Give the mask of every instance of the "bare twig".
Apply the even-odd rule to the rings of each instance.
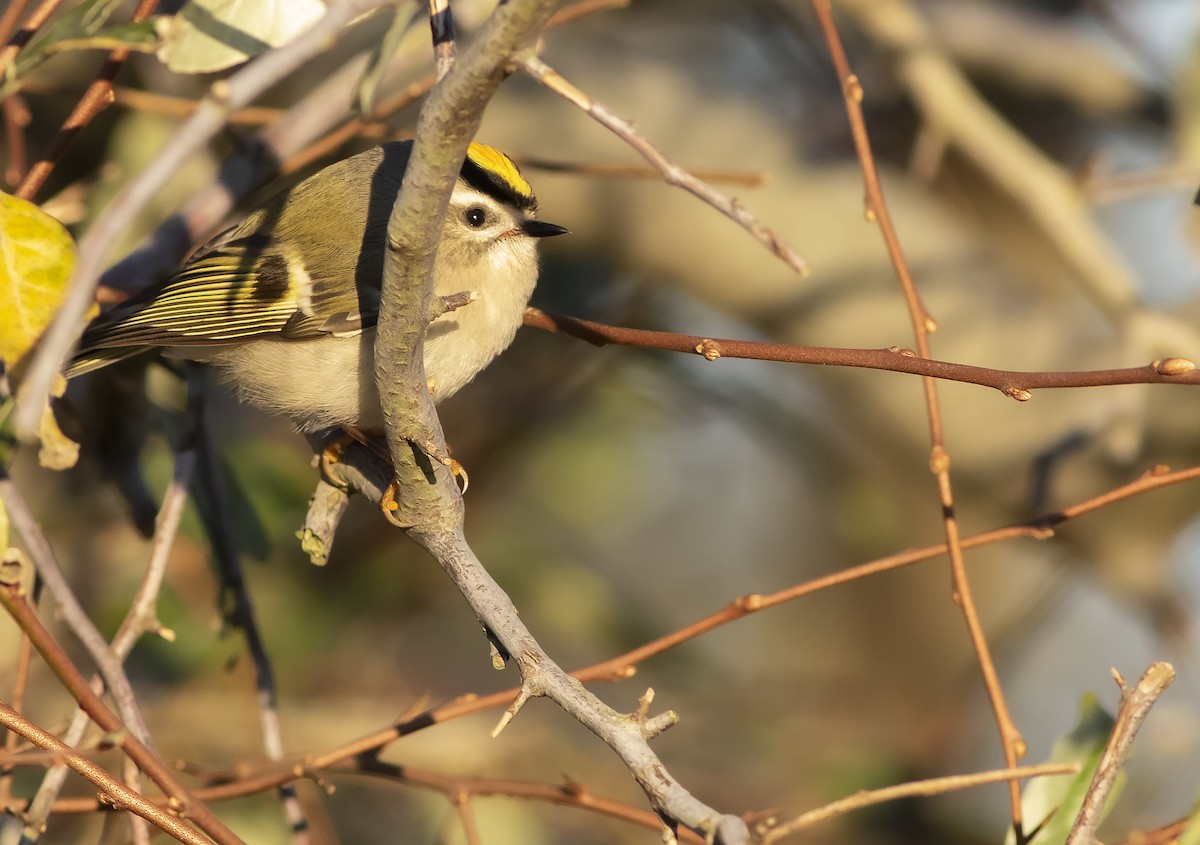
[[[1095,834],[1122,763],[1151,707],[1175,679],[1175,671],[1169,663],[1158,662],[1149,666],[1133,688],[1128,688],[1120,674],[1113,672],[1121,691],[1122,701],[1115,724],[1087,791],[1081,808],[1066,839],[1066,845],[1085,845],[1096,842]]]
[[[952,598],[961,610],[994,714],[1002,745],[1006,768],[1013,769],[1026,752],[1026,746],[1008,708],[972,594],[963,556],[950,473],[950,456],[946,450],[936,380],[925,376],[923,383],[931,443],[929,466],[936,479],[952,579]],[[918,294],[888,209],[873,156],[862,108],[863,90],[847,59],[828,0],[811,0],[842,87],[843,97],[863,177],[867,203],[868,219],[877,222],[894,271],[903,293],[917,345],[917,354],[926,360],[931,357],[929,336],[936,328],[936,323]],[[1020,789],[1014,780],[1009,788],[1012,822],[1019,841],[1022,837]]]
[[[906,348],[864,349],[817,347],[727,339],[618,327],[574,317],[553,314],[531,307],[525,310],[524,325],[572,336],[597,345],[610,343],[649,349],[659,349],[699,355],[713,361],[723,357],[794,363],[829,365],[886,370],[991,387],[1012,398],[1025,402],[1032,397],[1031,391],[1039,389],[1091,387],[1138,383],[1200,385],[1200,372],[1190,360],[1181,358],[1163,359],[1142,367],[1084,371],[1036,372],[1002,370],[917,357]]]
[[[183,118],[188,117],[201,107],[203,101],[135,88],[116,86],[113,89],[113,101],[115,105],[137,110]],[[269,125],[279,119],[285,113],[284,109],[268,106],[257,105],[244,107],[231,112],[228,117],[228,123],[233,124],[255,126]],[[29,85],[26,90],[32,91],[37,89]]]
[[[337,528],[349,504],[349,495],[347,491],[321,479],[318,483],[310,500],[303,525],[297,535],[301,542],[301,548],[307,554],[314,565],[323,566],[328,562]]]
[[[628,7],[633,0],[579,0],[559,10],[550,18],[546,28],[550,29],[573,21],[584,16],[598,12]]]
[[[680,187],[696,196],[739,224],[768,249],[796,272],[805,275],[809,268],[798,252],[740,204],[735,198],[728,197],[670,160],[636,130],[631,122],[613,112],[573,85],[537,56],[529,55],[519,61],[520,68],[549,89],[557,93],[592,117],[623,140],[659,171],[668,184]]]
[[[16,26],[20,17],[28,6],[29,0],[12,0],[0,15],[0,41],[7,42]]]
[[[62,0],[42,0],[21,26],[8,40],[5,46],[0,51],[0,78],[5,77],[12,61],[24,46],[46,22]],[[3,22],[6,28],[14,24],[13,16],[6,12]],[[24,9],[25,2],[14,3],[13,13],[18,14]]]
[[[29,679],[29,670],[33,652],[32,644],[28,637],[22,633],[18,651],[12,696],[12,709],[19,713],[22,712]],[[0,765],[0,806],[6,806],[12,797],[12,768],[6,762]],[[19,735],[11,731],[6,734],[3,749],[5,757],[11,756],[16,747]]]
[[[593,794],[586,786],[570,781],[560,784],[548,784],[502,779],[448,775],[438,772],[388,763],[370,755],[361,755],[351,760],[329,767],[323,767],[327,771],[383,777],[417,787],[435,790],[454,800],[459,796],[503,796],[540,801],[551,804],[579,809],[630,823],[652,830],[661,829],[662,821],[655,813],[615,800]],[[687,842],[702,843],[703,839],[692,831],[682,830],[679,838]]]
[[[31,116],[23,97],[14,93],[3,100],[2,107],[4,126],[4,135],[7,147],[4,178],[7,185],[16,185],[21,179],[26,167],[26,148],[24,132],[30,121]]]
[[[719,611],[623,654],[571,673],[582,681],[621,679],[631,677],[637,665],[660,653],[745,616],[833,587],[935,558],[947,554],[947,544],[942,544],[909,550],[844,569],[769,594],[750,594],[735,599]],[[1200,479],[1200,466],[1174,472],[1157,466],[1131,482],[1081,503],[1044,515],[1025,523],[996,529],[963,538],[961,544],[964,550],[1020,538],[1046,540],[1053,537],[1055,527],[1066,521],[1081,517],[1120,501],[1171,485]]]
[[[1134,830],[1124,839],[1111,845],[1177,845],[1180,838],[1194,822],[1194,817],[1186,816],[1152,830]]]
[[[871,790],[865,790],[800,815],[783,823],[767,826],[761,833],[761,843],[767,845],[819,823],[867,807],[904,798],[932,796],[999,782],[1017,782],[1022,779],[1078,773],[1080,766],[1076,764],[1043,764],[1035,766],[998,770],[966,775],[957,775],[928,779]]]

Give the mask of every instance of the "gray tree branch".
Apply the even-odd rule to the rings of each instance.
[[[696,799],[673,778],[648,745],[648,739],[674,718],[620,714],[598,700],[546,654],[520,619],[512,602],[475,556],[463,534],[464,507],[452,473],[440,464],[446,452],[443,434],[427,386],[423,363],[423,340],[433,300],[432,274],[438,239],[452,189],[469,144],[480,124],[485,106],[511,68],[534,43],[557,5],[553,0],[512,0],[498,8],[470,47],[435,86],[420,113],[416,141],[388,227],[388,253],[375,346],[376,376],[398,494],[397,522],[406,526],[408,535],[430,552],[457,586],[503,656],[514,659],[522,675],[522,692],[498,725],[499,730],[529,696],[548,696],[615,750],[670,828],[680,823],[717,843],[747,843],[751,835],[741,818],[721,814]]]

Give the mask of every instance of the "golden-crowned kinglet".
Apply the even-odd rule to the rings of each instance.
[[[86,331],[66,375],[77,375],[158,346],[170,356],[213,363],[244,400],[293,419],[302,431],[315,431],[343,424],[371,430],[383,426],[374,377],[373,348],[378,313],[387,224],[411,151],[411,142],[391,142],[336,163],[295,185],[201,248],[176,275],[98,317]],[[475,291],[479,299],[439,317],[428,326],[424,349],[425,371],[435,400],[445,399],[466,384],[513,340],[538,275],[536,239],[565,233],[564,227],[535,220],[536,202],[530,186],[509,158],[489,146],[473,143],[452,194],[435,261],[434,280],[436,295]]]

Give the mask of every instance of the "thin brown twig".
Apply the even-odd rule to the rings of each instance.
[[[129,56],[130,50],[123,48],[116,48],[110,52],[96,78],[87,89],[52,140],[48,144],[43,155],[29,170],[14,194],[25,199],[32,199],[75,139],[90,122],[113,102],[113,80]],[[159,0],[140,0],[132,16],[133,22],[141,22],[148,19],[158,5]]]
[[[17,25],[19,18],[24,12],[30,0],[12,0],[0,15],[0,42],[7,42]]]
[[[736,599],[717,612],[626,653],[572,673],[582,681],[613,680],[631,677],[637,664],[691,639],[742,617],[836,586],[938,557],[948,552],[945,543],[899,553],[845,569],[768,594],[749,594]],[[1200,466],[1173,472],[1164,467],[1155,467],[1134,480],[1104,494],[1022,524],[1004,527],[963,538],[961,547],[969,549],[1018,538],[1042,540],[1051,539],[1056,526],[1122,500],[1150,491],[1200,478]]]
[[[621,801],[596,795],[583,785],[573,782],[554,784],[492,778],[455,775],[382,761],[368,751],[360,754],[342,754],[335,760],[328,755],[307,759],[300,764],[278,763],[251,771],[242,766],[227,772],[209,774],[214,785],[200,787],[193,791],[197,798],[210,802],[245,797],[303,777],[318,778],[325,774],[362,775],[386,778],[419,788],[435,790],[454,800],[457,795],[484,797],[499,796],[539,801],[582,810],[654,830],[661,829],[662,822],[657,814]],[[92,799],[71,798],[58,801],[54,811],[68,814],[94,812],[102,808]],[[678,835],[683,842],[703,843],[703,837],[681,828]],[[151,798],[160,805],[161,799]]]
[[[613,344],[701,355],[711,361],[724,357],[767,361],[866,368],[924,376],[991,387],[1018,401],[1027,401],[1036,389],[1093,387],[1135,383],[1200,385],[1200,371],[1189,359],[1173,358],[1160,360],[1143,367],[1098,370],[1038,372],[1003,370],[918,357],[908,348],[864,349],[804,346],[719,338],[619,327],[574,317],[554,314],[530,306],[524,313],[524,325],[578,338],[596,345]]]
[[[980,669],[999,732],[1006,768],[1013,769],[1026,752],[1026,746],[1008,708],[972,594],[963,556],[950,474],[950,457],[945,446],[936,379],[925,377],[923,382],[931,445],[929,465],[936,478],[952,578],[952,598],[961,610]],[[851,69],[834,20],[829,0],[811,0],[843,90],[843,97],[863,177],[869,218],[877,222],[895,274],[903,292],[920,358],[931,358],[928,335],[936,329],[936,324],[917,292],[886,202],[872,152],[862,107],[863,88]],[[1020,791],[1019,786],[1014,780],[1009,787],[1012,823],[1019,842],[1023,839]]]
[[[111,808],[127,810],[146,820],[186,845],[212,845],[211,841],[198,833],[174,814],[166,812],[141,795],[129,789],[102,768],[89,760],[83,755],[73,753],[71,749],[52,735],[28,721],[4,702],[0,700],[0,723],[6,728],[19,734],[39,747],[58,754],[67,765],[101,790],[101,794],[106,797],[106,805]]]
[[[865,790],[805,813],[785,822],[770,826],[761,832],[761,842],[766,845],[819,823],[869,806],[910,797],[927,797],[999,782],[1017,782],[1028,778],[1075,774],[1080,770],[1079,764],[1043,764],[1034,766],[997,770],[972,774],[933,778],[871,790]]]
[[[456,808],[467,845],[482,845],[482,842],[471,805],[471,797],[469,793],[461,792],[451,797]]]
[[[682,188],[713,207],[740,225],[769,250],[802,276],[808,273],[808,265],[797,251],[733,198],[728,197],[670,160],[634,128],[632,123],[620,116],[573,85],[560,74],[535,55],[529,55],[519,62],[519,67],[540,83],[580,109],[619,137],[660,172],[668,184]]]
[[[33,651],[31,642],[28,636],[21,633],[12,696],[12,709],[18,713],[22,712],[29,676],[29,670]],[[12,768],[8,761],[17,749],[18,733],[10,731],[6,734],[3,749],[5,762],[0,765],[0,806],[7,805],[12,796]]]
[[[0,52],[0,78],[5,77],[11,63],[19,52],[32,37],[46,22],[62,0],[42,0],[18,30],[14,32]],[[10,26],[12,21],[6,13],[3,23]],[[17,4],[18,10],[22,10],[26,3]]]
[[[1101,756],[1079,812],[1065,841],[1065,845],[1085,845],[1096,842],[1095,835],[1122,764],[1130,749],[1136,735],[1152,706],[1177,677],[1172,666],[1164,661],[1150,664],[1134,687],[1127,687],[1122,677],[1114,670],[1113,674],[1120,688],[1122,701],[1112,732]]]
[[[18,94],[12,94],[2,102],[5,138],[8,152],[4,176],[6,184],[10,186],[19,184],[26,167],[26,149],[24,131],[30,121],[30,113],[23,98]]]
[[[579,18],[598,12],[628,7],[633,0],[581,0],[556,12],[551,18],[547,25],[547,30],[573,21]]]

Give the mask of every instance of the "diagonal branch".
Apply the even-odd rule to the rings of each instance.
[[[576,106],[619,137],[657,169],[668,184],[683,188],[736,222],[797,273],[808,275],[808,265],[795,249],[741,205],[736,198],[729,197],[670,160],[636,130],[631,122],[615,113],[572,84],[538,57],[531,55],[521,60],[520,67],[529,75]]]
[[[463,505],[451,473],[441,466],[446,444],[428,391],[423,362],[423,338],[432,299],[432,275],[435,252],[450,193],[470,141],[480,125],[484,108],[517,57],[540,35],[556,6],[554,0],[510,0],[495,11],[471,47],[435,87],[421,111],[416,140],[388,226],[388,252],[375,345],[376,378],[399,495],[397,521],[408,526],[408,534],[431,553],[464,595],[496,646],[515,661],[522,674],[522,694],[505,715],[509,719],[530,696],[549,696],[613,748],[636,778],[657,811],[672,824],[681,823],[721,843],[747,842],[750,836],[743,820],[721,815],[691,796],[668,772],[649,747],[641,721],[621,715],[599,701],[549,658],[519,618],[509,598],[484,569],[463,536]]]

